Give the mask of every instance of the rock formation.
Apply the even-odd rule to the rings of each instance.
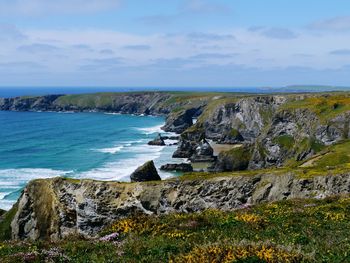
[[[193,162],[211,162],[215,160],[214,155],[213,157],[214,151],[213,149],[207,140],[203,138],[199,144],[197,145],[194,153],[191,157],[190,160]]]
[[[208,209],[221,209],[226,210],[238,208],[248,204],[255,204],[287,199],[317,197],[322,198],[330,195],[348,193],[350,192],[350,174],[344,174],[316,177],[308,179],[299,178],[291,173],[286,173],[278,175],[268,173],[246,176],[222,176],[209,179],[189,180],[167,180],[159,182],[133,183],[101,182],[86,180],[81,181],[59,178],[33,181],[29,183],[23,192],[18,202],[16,212],[11,224],[12,239],[30,239],[35,240],[48,238],[55,240],[67,237],[72,234],[78,234],[88,237],[93,237],[102,229],[114,221],[135,213],[154,214],[160,214],[177,212],[186,213],[201,211]]]
[[[160,135],[162,134],[158,134],[156,138],[153,140],[148,142],[148,145],[155,146],[165,146],[164,138]]]
[[[161,166],[160,170],[169,171],[186,172],[192,172],[193,170],[193,168],[191,164],[187,163],[182,163],[180,164],[168,164]]]
[[[153,161],[148,161],[143,165],[137,168],[130,176],[131,182],[137,182],[156,181],[161,180]]]

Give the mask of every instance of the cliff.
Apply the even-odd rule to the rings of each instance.
[[[341,173],[337,175],[316,176],[308,178],[303,178],[292,172],[283,171],[267,172],[257,173],[246,173],[210,175],[205,176],[195,175],[196,179],[188,178],[168,180],[160,182],[138,183],[128,183],[102,182],[87,180],[80,181],[61,178],[31,181],[23,192],[16,206],[8,214],[14,214],[11,221],[11,234],[13,239],[28,239],[32,240],[45,239],[55,240],[65,238],[71,235],[82,235],[86,237],[93,237],[114,221],[138,213],[150,215],[154,214],[158,215],[179,212],[189,213],[212,209],[229,210],[253,204],[289,199],[315,197],[323,198],[330,195],[348,193],[350,192],[350,173]]]
[[[180,133],[192,125],[192,117],[198,116],[201,112],[202,108],[214,97],[214,94],[199,94],[175,92],[133,92],[131,93],[102,93],[90,94],[68,95],[51,95],[30,97],[32,96],[9,98],[0,98],[0,110],[5,111],[68,111],[83,112],[87,111],[102,112],[109,112],[126,114],[149,115],[157,115],[166,116],[167,120],[163,130]]]
[[[22,97],[6,99],[0,99],[0,110],[31,111],[87,111],[116,112],[128,114],[162,115],[167,117],[163,130],[182,134],[178,150],[174,156],[185,158],[190,158],[203,137],[224,144],[244,144],[250,154],[247,166],[247,155],[239,162],[245,165],[235,165],[231,160],[237,160],[237,156],[234,152],[223,154],[218,158],[218,164],[213,166],[215,171],[270,168],[268,167],[281,167],[289,163],[303,161],[319,153],[326,147],[337,143],[350,137],[350,94],[346,92],[329,93],[301,94],[258,95],[250,94],[218,93],[165,92],[137,92],[133,93],[103,93],[76,95],[53,95],[34,97]],[[198,119],[196,123],[192,121]]]

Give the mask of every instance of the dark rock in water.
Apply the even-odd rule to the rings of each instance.
[[[168,164],[161,166],[160,170],[169,171],[186,172],[192,172],[193,170],[193,168],[191,164],[183,163],[179,164]]]
[[[214,152],[213,148],[210,145],[205,139],[202,139],[202,140],[197,147],[196,146],[195,152],[190,158],[192,162],[210,162],[215,160],[214,155],[213,157]]]
[[[148,142],[148,145],[157,146],[165,146],[164,138],[160,135],[162,134],[158,134],[156,138],[153,140]]]
[[[160,181],[161,179],[156,169],[153,161],[148,161],[143,165],[136,169],[130,176],[131,182],[136,182],[155,181]]]
[[[195,146],[192,142],[183,138],[181,138],[178,144],[178,147],[176,151],[174,152],[172,157],[175,158],[189,158],[193,155]]]

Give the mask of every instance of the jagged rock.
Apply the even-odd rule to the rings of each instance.
[[[175,158],[190,158],[193,154],[194,153],[196,144],[182,137],[181,137],[179,142],[177,150],[174,152],[172,157]]]
[[[215,109],[209,108],[202,113],[207,116],[201,124],[203,129],[204,129],[206,138],[212,139],[216,141],[224,143],[253,142],[257,139],[266,123],[270,121],[273,116],[273,112],[286,101],[286,97],[282,96],[258,96],[254,97],[241,99],[236,102],[230,102],[219,104]]]
[[[192,172],[193,170],[193,168],[191,164],[186,163],[182,163],[180,164],[168,164],[161,166],[160,170],[169,171],[186,172]]]
[[[159,182],[136,183],[132,184],[113,182],[100,182],[89,180],[78,181],[60,178],[33,181],[28,184],[19,199],[11,225],[13,239],[30,239],[34,240],[45,239],[57,240],[73,235],[82,235],[86,237],[95,237],[101,230],[117,220],[136,213],[153,214],[157,215],[175,212],[186,213],[202,211],[208,209],[220,209],[225,210],[234,209],[242,206],[288,199],[319,197],[325,197],[337,194],[348,194],[350,187],[350,174],[344,174],[315,177],[307,179],[303,179],[290,173],[276,175],[266,173],[247,176],[225,176],[196,180],[167,180]]]
[[[157,171],[153,161],[148,161],[143,165],[136,169],[130,176],[131,182],[138,182],[153,181],[157,181],[161,180],[161,179]]]
[[[197,146],[195,150],[195,152],[190,158],[192,162],[211,162],[215,160],[214,155],[213,157],[214,152],[213,148],[211,146],[206,140],[207,139],[202,139],[202,140]]]
[[[165,146],[164,138],[160,135],[162,134],[158,134],[156,138],[153,140],[148,142],[148,145],[155,146]]]
[[[185,130],[193,125],[193,118],[200,109],[198,108],[190,108],[192,109],[188,109],[178,112],[174,112],[170,114],[167,118],[166,123],[162,128],[164,131],[169,132],[174,132],[179,134],[185,131]]]

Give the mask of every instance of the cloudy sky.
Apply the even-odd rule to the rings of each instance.
[[[246,87],[279,86],[305,84],[350,86],[350,2],[345,0],[80,0],[0,0],[0,86],[89,86],[158,87],[162,86],[177,87]]]

